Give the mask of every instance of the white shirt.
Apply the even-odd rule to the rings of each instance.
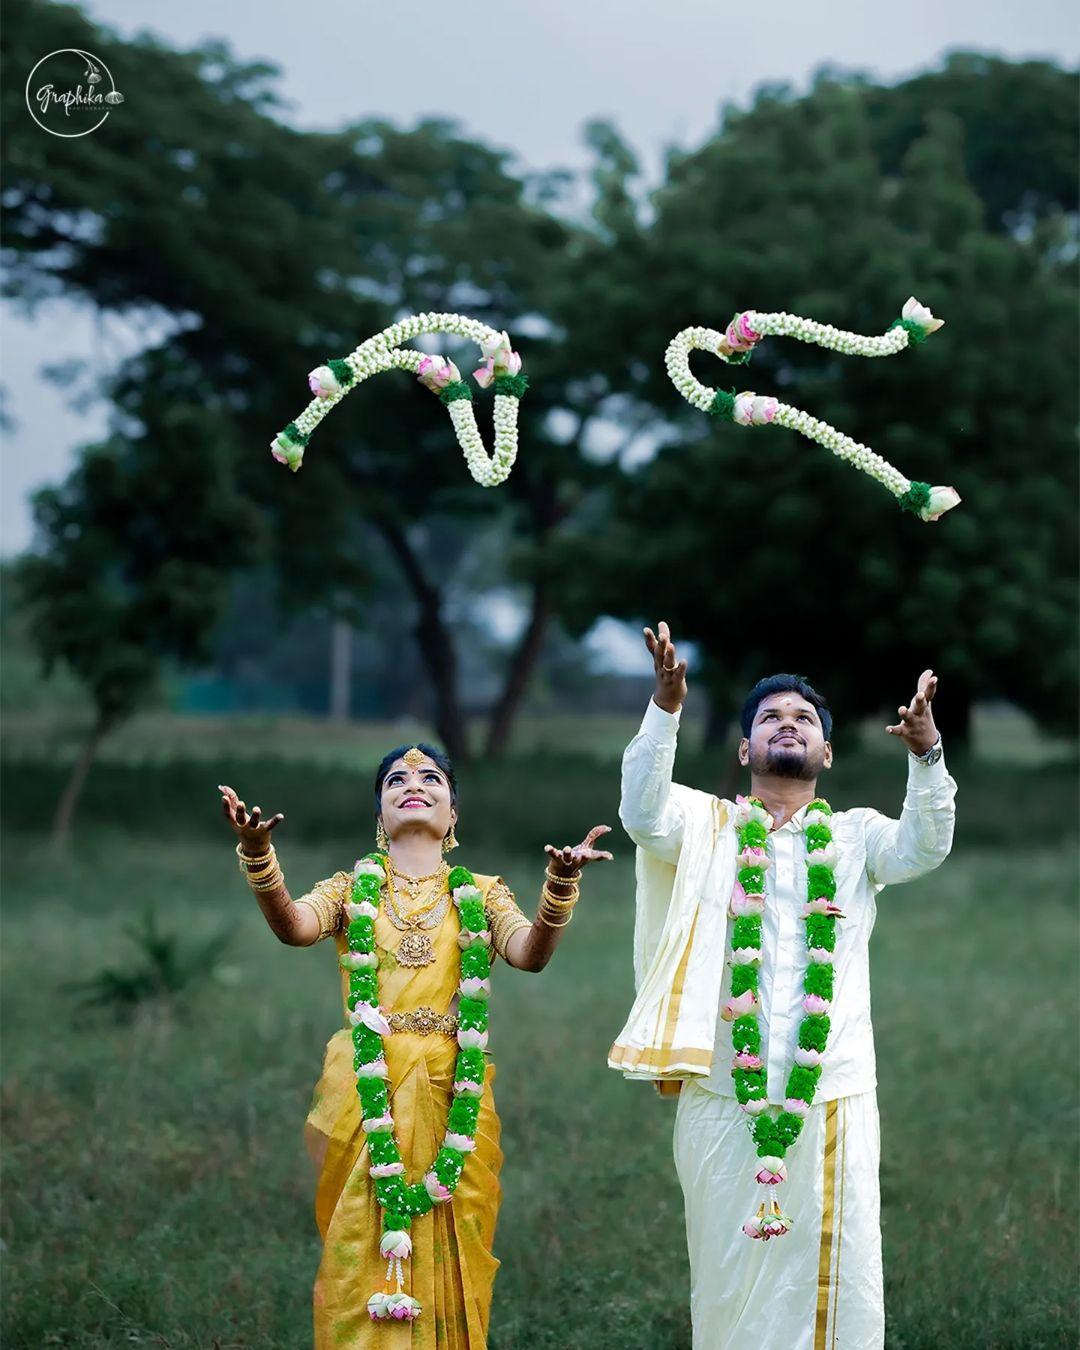
[[[835,898],[845,917],[837,921],[830,1031],[815,1101],[821,1101],[871,1090],[877,1085],[869,987],[869,940],[876,917],[876,896],[885,886],[918,878],[938,866],[952,849],[955,785],[941,757],[935,765],[927,765],[908,755],[908,785],[899,821],[867,807],[834,813],[831,822],[837,854]],[[768,852],[773,864],[766,873],[766,905],[762,920],[762,958],[759,981],[762,1058],[766,1060],[768,1100],[782,1105],[802,1017],[803,978],[807,962],[803,909],[806,901],[806,852],[802,832],[803,808],[768,837]],[[651,699],[639,731],[623,755],[620,819],[637,846],[672,864],[678,862],[684,825],[678,803],[670,796],[679,714],[668,714]],[[718,1016],[712,1074],[699,1083],[718,1095],[733,1096],[731,1027]],[[724,977],[722,999],[728,996],[731,979]]]

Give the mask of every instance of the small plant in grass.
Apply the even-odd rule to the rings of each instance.
[[[157,914],[146,910],[138,923],[128,926],[126,933],[136,951],[129,965],[104,968],[91,978],[68,985],[66,991],[76,996],[80,1008],[95,1007],[112,1011],[120,1020],[129,1017],[142,1005],[154,1002],[177,1003],[187,993],[213,976],[220,964],[232,935],[231,929],[223,927],[204,939],[184,941],[178,933],[161,930]]]

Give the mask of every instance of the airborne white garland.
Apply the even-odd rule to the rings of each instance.
[[[409,371],[435,393],[457,395],[444,400],[471,475],[481,486],[497,486],[509,476],[518,452],[518,406],[526,382],[521,373],[521,357],[511,349],[508,335],[466,316],[450,313],[428,313],[407,317],[365,340],[342,361],[334,361],[310,371],[309,385],[315,395],[298,417],[270,443],[273,456],[294,471],[301,467],[305,447],[315,429],[348,392],[373,375],[395,368]],[[489,457],[477,426],[469,390],[455,365],[440,355],[432,355],[397,345],[421,335],[439,332],[468,338],[479,345],[486,361],[473,375],[482,388],[495,383],[494,416],[495,439],[493,453]],[[503,377],[512,377],[516,392],[504,392],[498,387]]]
[[[906,507],[926,521],[934,521],[961,501],[953,488],[914,483],[876,452],[808,413],[775,398],[746,391],[733,398],[700,383],[689,369],[690,352],[702,349],[729,363],[745,363],[757,342],[767,335],[790,337],[850,355],[875,357],[892,356],[921,341],[944,324],[912,297],[904,304],[901,319],[882,336],[860,335],[788,313],[760,313],[752,310],[737,314],[724,332],[701,326],[684,329],[669,343],[665,358],[668,375],[679,392],[693,406],[705,412],[724,413],[741,426],[774,423],[799,432],[884,485]]]

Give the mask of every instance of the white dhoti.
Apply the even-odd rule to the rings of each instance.
[[[688,1080],[680,1093],[674,1133],[675,1162],[684,1197],[690,1265],[694,1350],[881,1350],[885,1341],[879,1182],[880,1135],[876,1091],[813,1104],[799,1139],[787,1155],[788,1179],[776,1189],[783,1210],[794,1222],[788,1234],[765,1241],[749,1239],[741,1230],[769,1192],[755,1181],[755,1150],[744,1113],[734,1098],[718,1096]]]

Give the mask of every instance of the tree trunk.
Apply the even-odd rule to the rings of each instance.
[[[457,657],[452,634],[442,615],[442,592],[428,581],[403,529],[392,519],[379,514],[373,520],[397,558],[417,602],[418,614],[415,632],[423,661],[431,680],[435,698],[434,724],[443,748],[459,765],[469,760],[468,731],[459,696]]]
[[[332,620],[330,664],[330,718],[335,722],[344,723],[349,720],[352,668],[353,629],[349,622],[341,617]]]
[[[501,757],[509,744],[511,729],[524,697],[551,618],[551,606],[544,586],[538,583],[533,593],[529,620],[513,655],[501,695],[493,711],[487,734],[486,755],[493,758]]]
[[[77,758],[57,803],[52,824],[51,843],[53,852],[58,855],[66,853],[76,812],[88,774],[101,742],[113,725],[107,718],[97,718]]]

